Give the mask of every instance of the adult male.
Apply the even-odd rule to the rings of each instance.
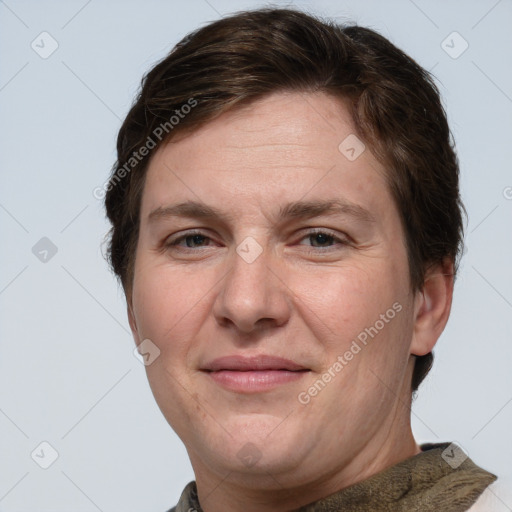
[[[463,232],[457,161],[439,94],[427,72],[376,32],[356,26],[340,27],[291,9],[262,9],[225,18],[190,34],[146,76],[141,92],[118,134],[118,156],[105,202],[113,226],[109,259],[124,287],[134,342],[153,357],[145,369],[158,405],[187,448],[196,478],[184,491],[176,510],[232,511],[347,510],[444,510],[456,512],[470,509],[496,477],[477,466],[451,443],[417,446],[410,427],[411,396],[431,367],[433,347],[448,321]]]

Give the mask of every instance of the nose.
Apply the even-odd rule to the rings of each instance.
[[[238,253],[233,254],[231,267],[222,281],[220,289],[213,306],[213,313],[219,325],[235,329],[241,333],[248,334],[267,328],[282,326],[288,322],[291,309],[291,292],[286,286],[282,268],[277,264],[275,256],[271,255],[268,250],[264,250],[254,261],[247,260]]]

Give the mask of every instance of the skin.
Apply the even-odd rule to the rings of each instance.
[[[337,146],[355,130],[344,103],[323,93],[275,93],[242,109],[229,112],[189,134],[179,134],[152,156],[143,193],[133,286],[127,308],[135,342],[149,339],[160,349],[160,356],[146,368],[149,382],[161,412],[186,445],[197,481],[200,502],[205,512],[294,510],[364,479],[420,451],[410,427],[411,380],[414,356],[431,352],[449,317],[453,285],[451,262],[430,269],[423,290],[412,292],[404,236],[397,209],[385,182],[384,169],[367,148],[355,161],[349,161]],[[282,356],[310,369],[297,380],[260,393],[242,393],[224,389],[201,369],[209,360],[230,354]],[[397,302],[402,308],[306,405],[297,398],[327,372],[363,330],[373,325]],[[292,202],[334,199],[358,205],[369,213],[373,221],[346,213],[300,218],[278,219],[279,209]],[[204,203],[226,213],[226,219],[149,215],[153,211],[188,200]],[[250,236],[261,246],[262,253],[250,264],[235,251]],[[239,456],[249,450],[257,462],[250,465]],[[180,239],[195,229],[204,237]],[[327,238],[310,232],[317,229],[327,233]]]

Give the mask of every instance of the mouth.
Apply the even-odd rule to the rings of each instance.
[[[256,357],[227,356],[216,359],[206,365],[202,369],[215,383],[228,390],[240,393],[256,393],[270,390],[283,385],[297,381],[303,378],[310,370],[290,360],[278,357],[266,355],[254,356]]]

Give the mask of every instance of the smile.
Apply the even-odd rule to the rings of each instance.
[[[263,355],[248,358],[242,356],[234,355],[216,359],[204,366],[203,371],[216,383],[228,390],[240,393],[256,393],[270,390],[282,385],[294,382],[303,378],[310,370],[292,361],[275,356]]]

